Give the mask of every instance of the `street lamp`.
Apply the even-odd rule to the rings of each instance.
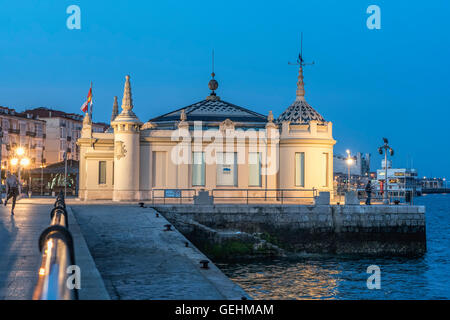
[[[353,163],[353,158],[351,158],[350,152],[351,151],[347,149],[346,151],[347,155],[346,161],[348,168],[348,174],[347,187],[347,191],[349,191],[350,185],[350,179],[351,177],[350,172],[350,168]]]
[[[387,138],[383,138],[384,143],[385,144],[378,148],[378,151],[381,156],[382,155],[384,149],[385,159],[385,186],[383,194],[383,202],[384,204],[388,204],[388,186],[387,167],[387,156],[388,150],[391,156],[395,155],[394,154],[394,150],[388,145],[388,140]]]
[[[21,178],[21,167],[27,167],[30,163],[30,159],[25,156],[25,152],[24,148],[20,147],[17,147],[15,151],[16,157],[12,158],[10,161],[11,165],[14,166],[18,165],[18,179],[20,182]]]
[[[46,166],[46,159],[42,158],[41,159],[41,167],[40,165],[41,171],[41,196],[43,196],[44,182],[43,175],[43,171]]]

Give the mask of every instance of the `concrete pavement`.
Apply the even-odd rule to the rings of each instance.
[[[80,299],[159,299],[240,299],[248,296],[241,288],[230,280],[211,262],[209,269],[200,269],[200,260],[208,259],[177,230],[164,231],[164,225],[169,223],[163,216],[156,217],[156,212],[150,208],[140,208],[135,204],[86,204],[73,199],[67,199],[69,227],[74,239],[76,263],[81,269],[81,289],[79,293]],[[10,205],[0,207],[0,299],[31,299],[37,280],[41,254],[38,249],[38,239],[41,233],[50,224],[50,213],[54,202],[54,198],[24,198],[17,202],[14,216],[10,216]]]
[[[240,299],[244,296],[248,298],[246,293],[223,274],[215,265],[211,264],[209,269],[200,269],[200,260],[208,259],[198,249],[176,230],[172,231],[164,231],[164,225],[169,223],[161,214],[157,219],[155,210],[150,208],[140,208],[136,205],[75,205],[71,206],[85,237],[92,255],[102,276],[111,299]],[[187,241],[189,246],[184,246]]]

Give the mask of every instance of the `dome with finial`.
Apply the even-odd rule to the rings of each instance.
[[[304,96],[305,94],[303,78],[303,70],[302,65],[300,65],[297,85],[296,96],[296,100],[278,117],[277,122],[279,123],[287,121],[293,124],[306,124],[313,120],[323,123],[327,121],[311,106],[306,102]]]

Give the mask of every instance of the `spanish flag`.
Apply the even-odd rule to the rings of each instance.
[[[92,99],[92,84],[91,82],[91,86],[88,93],[86,102],[82,105],[81,109],[85,114],[88,110],[88,106],[90,103],[91,109],[93,104]]]

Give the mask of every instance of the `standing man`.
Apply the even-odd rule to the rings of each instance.
[[[6,192],[7,196],[6,196],[4,204],[5,206],[7,205],[7,201],[12,197],[13,199],[11,211],[11,215],[14,215],[14,210],[16,202],[16,199],[19,193],[19,187],[20,183],[17,177],[13,174],[11,174],[8,170],[7,174],[6,183]]]
[[[364,204],[368,205],[371,205],[371,194],[372,190],[371,181],[370,179],[366,185],[365,190],[365,191],[367,195],[366,203]]]

